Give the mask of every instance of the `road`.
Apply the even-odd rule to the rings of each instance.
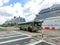
[[[52,43],[56,45],[60,45],[60,30],[43,30],[43,35],[45,36],[43,36],[45,41]],[[39,36],[39,38],[40,38],[40,37]]]
[[[38,40],[41,40],[41,32],[39,33],[33,33],[29,34],[31,33],[24,31],[17,32],[19,31],[15,31],[3,29],[0,28],[0,45],[23,45],[32,44],[36,42],[38,42]],[[60,30],[54,30],[56,31],[52,30],[54,31],[50,30],[44,30],[43,32],[44,36],[44,40],[48,42],[50,42],[57,45],[60,45]],[[35,44],[38,45],[40,44],[43,45],[42,43],[37,43],[39,44]],[[44,43],[47,45],[49,44]],[[28,34],[28,35],[27,36],[27,34]],[[35,35],[36,35],[36,36],[35,37]]]
[[[0,45],[25,45],[29,43],[31,43],[32,39],[34,43],[36,40],[37,42],[37,40],[28,35],[15,31],[10,31],[2,29],[0,29]],[[4,30],[4,31],[3,32],[3,30]]]

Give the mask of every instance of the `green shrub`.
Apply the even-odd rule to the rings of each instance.
[[[13,24],[2,24],[1,26],[3,27],[14,26]]]

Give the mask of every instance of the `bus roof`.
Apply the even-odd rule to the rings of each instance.
[[[33,20],[35,21],[26,22],[18,23],[21,24],[29,24],[33,22],[42,22],[40,23],[44,22],[39,20]]]

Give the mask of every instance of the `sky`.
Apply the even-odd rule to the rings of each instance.
[[[38,13],[39,12],[43,9],[53,6],[55,4],[60,4],[60,0],[0,0],[0,24],[2,24],[7,20],[9,20],[13,18],[14,16],[19,17],[19,16],[25,18],[27,20],[25,21],[30,21],[34,19],[35,19],[35,18]]]

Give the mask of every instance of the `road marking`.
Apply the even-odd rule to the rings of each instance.
[[[0,42],[0,44],[3,44],[12,42],[21,40],[30,38],[32,37],[24,37],[26,38],[21,38],[10,40],[2,42]]]
[[[60,37],[56,37],[54,38],[54,37],[50,39],[59,39]]]
[[[56,45],[55,44],[50,42],[44,41],[45,42],[52,45]]]
[[[17,44],[15,45],[19,45],[21,44]]]
[[[30,37],[31,37],[31,35],[20,32],[16,31],[13,32],[21,34],[24,35],[26,35]]]
[[[14,35],[21,35],[23,34],[19,34],[15,33],[17,34],[11,33],[10,34],[8,33],[4,34],[6,33],[2,34],[4,33],[0,34],[0,36],[5,36],[5,35],[9,36]],[[0,33],[1,33],[1,32],[0,31]]]
[[[48,42],[44,40],[40,40],[34,43],[26,44],[29,45],[34,45],[38,44],[42,42],[45,42],[52,45],[56,45],[50,42]]]
[[[4,37],[0,38],[1,39],[11,38],[14,37],[23,36],[25,35],[18,35],[14,36]]]

